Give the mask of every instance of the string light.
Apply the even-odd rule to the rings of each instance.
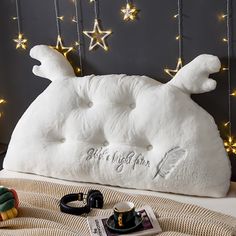
[[[55,15],[57,30],[57,39],[56,46],[53,46],[54,50],[55,49],[66,57],[67,57],[67,54],[73,50],[73,47],[65,47],[63,44],[61,36],[61,33],[59,21],[60,17],[58,15],[58,11],[57,0],[54,0]]]
[[[75,15],[72,20],[75,24],[76,23],[77,40],[75,43],[75,46],[78,47],[79,57],[79,67],[76,67],[76,71],[75,71],[76,73],[81,75],[82,77],[83,73],[83,70],[82,57],[81,42],[80,44],[81,40],[81,36],[79,23],[78,8],[78,4],[77,0],[74,0]]]
[[[60,20],[63,21],[64,20],[64,16],[63,16],[56,17]]]
[[[224,142],[224,146],[225,146],[227,152],[230,153],[236,154],[236,143],[233,137],[231,136],[229,136],[227,141]]]
[[[230,0],[227,0],[226,4],[227,14],[223,14],[221,15],[221,19],[227,19],[226,26],[227,24],[227,37],[223,38],[223,42],[227,43],[227,67],[223,67],[222,69],[223,71],[227,71],[228,85],[228,122],[224,123],[224,127],[227,127],[228,131],[227,139],[225,140],[224,141],[224,145],[227,152],[230,153],[236,154],[236,142],[233,136],[232,135],[232,131],[231,112],[231,96],[235,96],[236,95],[235,91],[233,92],[231,92],[231,60],[232,44],[232,40],[231,23],[231,19],[230,4]]]
[[[113,32],[110,30],[105,31],[101,30],[99,23],[98,14],[97,4],[97,0],[94,0],[94,10],[95,16],[93,30],[89,31],[83,31],[84,34],[90,39],[90,43],[89,48],[90,51],[94,49],[98,46],[99,46],[105,50],[106,51],[108,50],[108,46],[106,44],[105,39]]]
[[[112,32],[110,30],[106,31],[102,31],[100,28],[99,24],[98,19],[95,19],[94,23],[94,27],[92,31],[83,31],[83,32],[86,36],[90,38],[90,41],[89,50],[93,50],[96,46],[100,46],[101,47],[105,50],[107,51],[108,49],[108,47],[105,42],[105,38],[109,36]]]
[[[224,123],[224,127],[227,127],[228,126],[230,122],[229,121]]]
[[[219,17],[218,18],[220,21],[225,19],[227,16],[227,14],[221,14],[217,16]]]
[[[165,68],[164,71],[166,73],[172,77],[174,77],[177,72],[181,69],[183,65],[182,58],[182,41],[183,37],[182,32],[182,1],[180,0],[178,0],[178,13],[173,16],[174,18],[178,18],[178,34],[175,38],[178,42],[178,58],[176,68],[174,69]]]
[[[179,34],[177,37],[176,35],[176,40],[179,40],[180,38]]]
[[[224,42],[228,42],[228,39],[227,38],[223,38],[222,41]]]
[[[26,49],[26,45],[27,39],[23,38],[23,34],[19,33],[18,36],[18,38],[17,39],[13,39],[14,42],[16,42],[16,49],[20,48],[25,49]]]
[[[236,96],[236,90],[234,91],[229,95],[233,96]]]
[[[227,14],[222,14],[221,17],[223,20],[226,16],[227,18]]]
[[[67,54],[74,49],[72,48],[74,47],[64,47],[62,41],[61,37],[59,36],[61,35],[58,35],[57,40],[56,46],[52,47],[62,54],[67,58]]]
[[[18,0],[15,0],[16,10],[16,14],[17,16],[12,18],[15,20],[17,20],[18,35],[17,38],[13,39],[13,40],[16,44],[16,49],[23,49],[25,50],[27,46],[26,47],[27,40],[28,39],[24,38],[21,30],[20,18],[19,9]]]
[[[181,58],[178,58],[177,65],[175,69],[166,69],[168,68],[164,69],[165,72],[172,77],[174,77],[177,72],[182,68],[182,62]]]
[[[0,100],[0,105],[7,103],[6,102],[6,100],[2,98]],[[0,119],[3,115],[3,112],[0,112]]]
[[[126,1],[126,6],[121,9],[121,12],[124,14],[123,19],[125,21],[132,21],[136,19],[137,17],[138,11],[136,7],[129,2],[129,0]]]
[[[6,102],[6,100],[4,99],[0,99],[0,104],[5,104]]]
[[[72,22],[77,23],[76,19],[75,18],[74,16],[72,19]],[[75,3],[75,0],[72,2]]]

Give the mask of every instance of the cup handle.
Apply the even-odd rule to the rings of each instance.
[[[118,219],[118,224],[121,228],[123,225],[122,218],[122,214],[119,214]]]

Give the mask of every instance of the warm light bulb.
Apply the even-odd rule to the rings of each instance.
[[[181,39],[180,38],[179,34],[178,37],[177,35],[175,39],[177,40]]]
[[[219,18],[222,20],[227,17],[227,14],[221,14]]]
[[[231,152],[235,154],[236,152],[236,144],[233,137],[232,136],[228,136],[228,140],[225,140],[224,143],[225,148],[228,153],[229,153]]]
[[[60,20],[63,21],[64,20],[64,16],[63,16],[56,17]]]
[[[234,91],[229,95],[233,96],[236,96],[236,90]]]
[[[178,14],[176,14],[172,17],[176,18],[180,15]]]
[[[223,72],[224,71],[228,70],[228,68],[226,67],[222,67]]]
[[[168,69],[164,69],[164,73],[165,71],[166,73],[170,70]]]
[[[0,99],[0,104],[5,104],[6,102],[6,100],[4,99]]]
[[[77,21],[75,17],[73,17],[72,20],[72,22],[77,23]]]
[[[134,5],[129,3],[127,3],[126,6],[121,9],[121,12],[124,14],[123,19],[123,20],[128,21],[134,21],[137,17],[138,11]]]
[[[13,20],[17,20],[19,18],[17,17],[12,17]]]
[[[230,121],[229,121],[223,124],[225,125],[223,126],[227,127],[229,125]]]
[[[227,38],[223,38],[222,41],[224,42],[228,42]]]

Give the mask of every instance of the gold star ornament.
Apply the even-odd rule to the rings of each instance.
[[[23,38],[23,34],[19,33],[18,36],[18,38],[17,39],[13,39],[13,40],[16,44],[16,49],[20,48],[25,49],[26,49],[26,47],[27,39]]]
[[[232,138],[234,137],[229,136],[227,141],[226,139],[224,142],[224,144],[225,148],[228,153],[231,153],[236,154],[236,143],[234,139]]]
[[[103,31],[101,29],[99,25],[99,23],[98,19],[95,19],[94,24],[93,30],[91,31],[83,31],[83,32],[86,36],[90,38],[90,42],[89,49],[90,51],[94,49],[96,46],[100,46],[101,47],[106,51],[108,50],[108,46],[106,44],[105,40],[112,32],[111,30]]]
[[[182,59],[180,58],[178,58],[178,60],[177,64],[176,69],[167,69],[169,68],[164,69],[165,72],[172,77],[174,77],[178,71],[182,68],[183,64],[182,66]]]
[[[137,15],[138,11],[135,6],[130,5],[132,4],[127,3],[126,6],[127,7],[122,8],[121,11],[124,15],[123,18],[123,20],[128,21],[130,20],[131,21],[135,20]]]
[[[57,41],[56,46],[51,47],[55,49],[62,54],[67,58],[67,54],[73,50],[73,47],[64,47],[62,41],[61,37],[59,34],[57,37]]]

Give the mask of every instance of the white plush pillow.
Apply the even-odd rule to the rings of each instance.
[[[31,49],[31,56],[41,61],[42,65],[33,67],[33,71],[36,75],[49,78],[52,82],[48,87],[30,106],[19,121],[13,133],[4,163],[4,168],[15,171],[26,172],[63,179],[98,183],[126,187],[204,196],[219,197],[224,197],[229,188],[231,171],[230,164],[216,125],[212,117],[191,99],[190,94],[205,92],[215,89],[216,82],[208,77],[210,73],[217,72],[221,66],[217,57],[209,55],[201,55],[181,69],[169,83],[163,84],[145,76],[114,75],[75,77],[73,70],[67,60],[58,52],[44,45],[40,45]]]

